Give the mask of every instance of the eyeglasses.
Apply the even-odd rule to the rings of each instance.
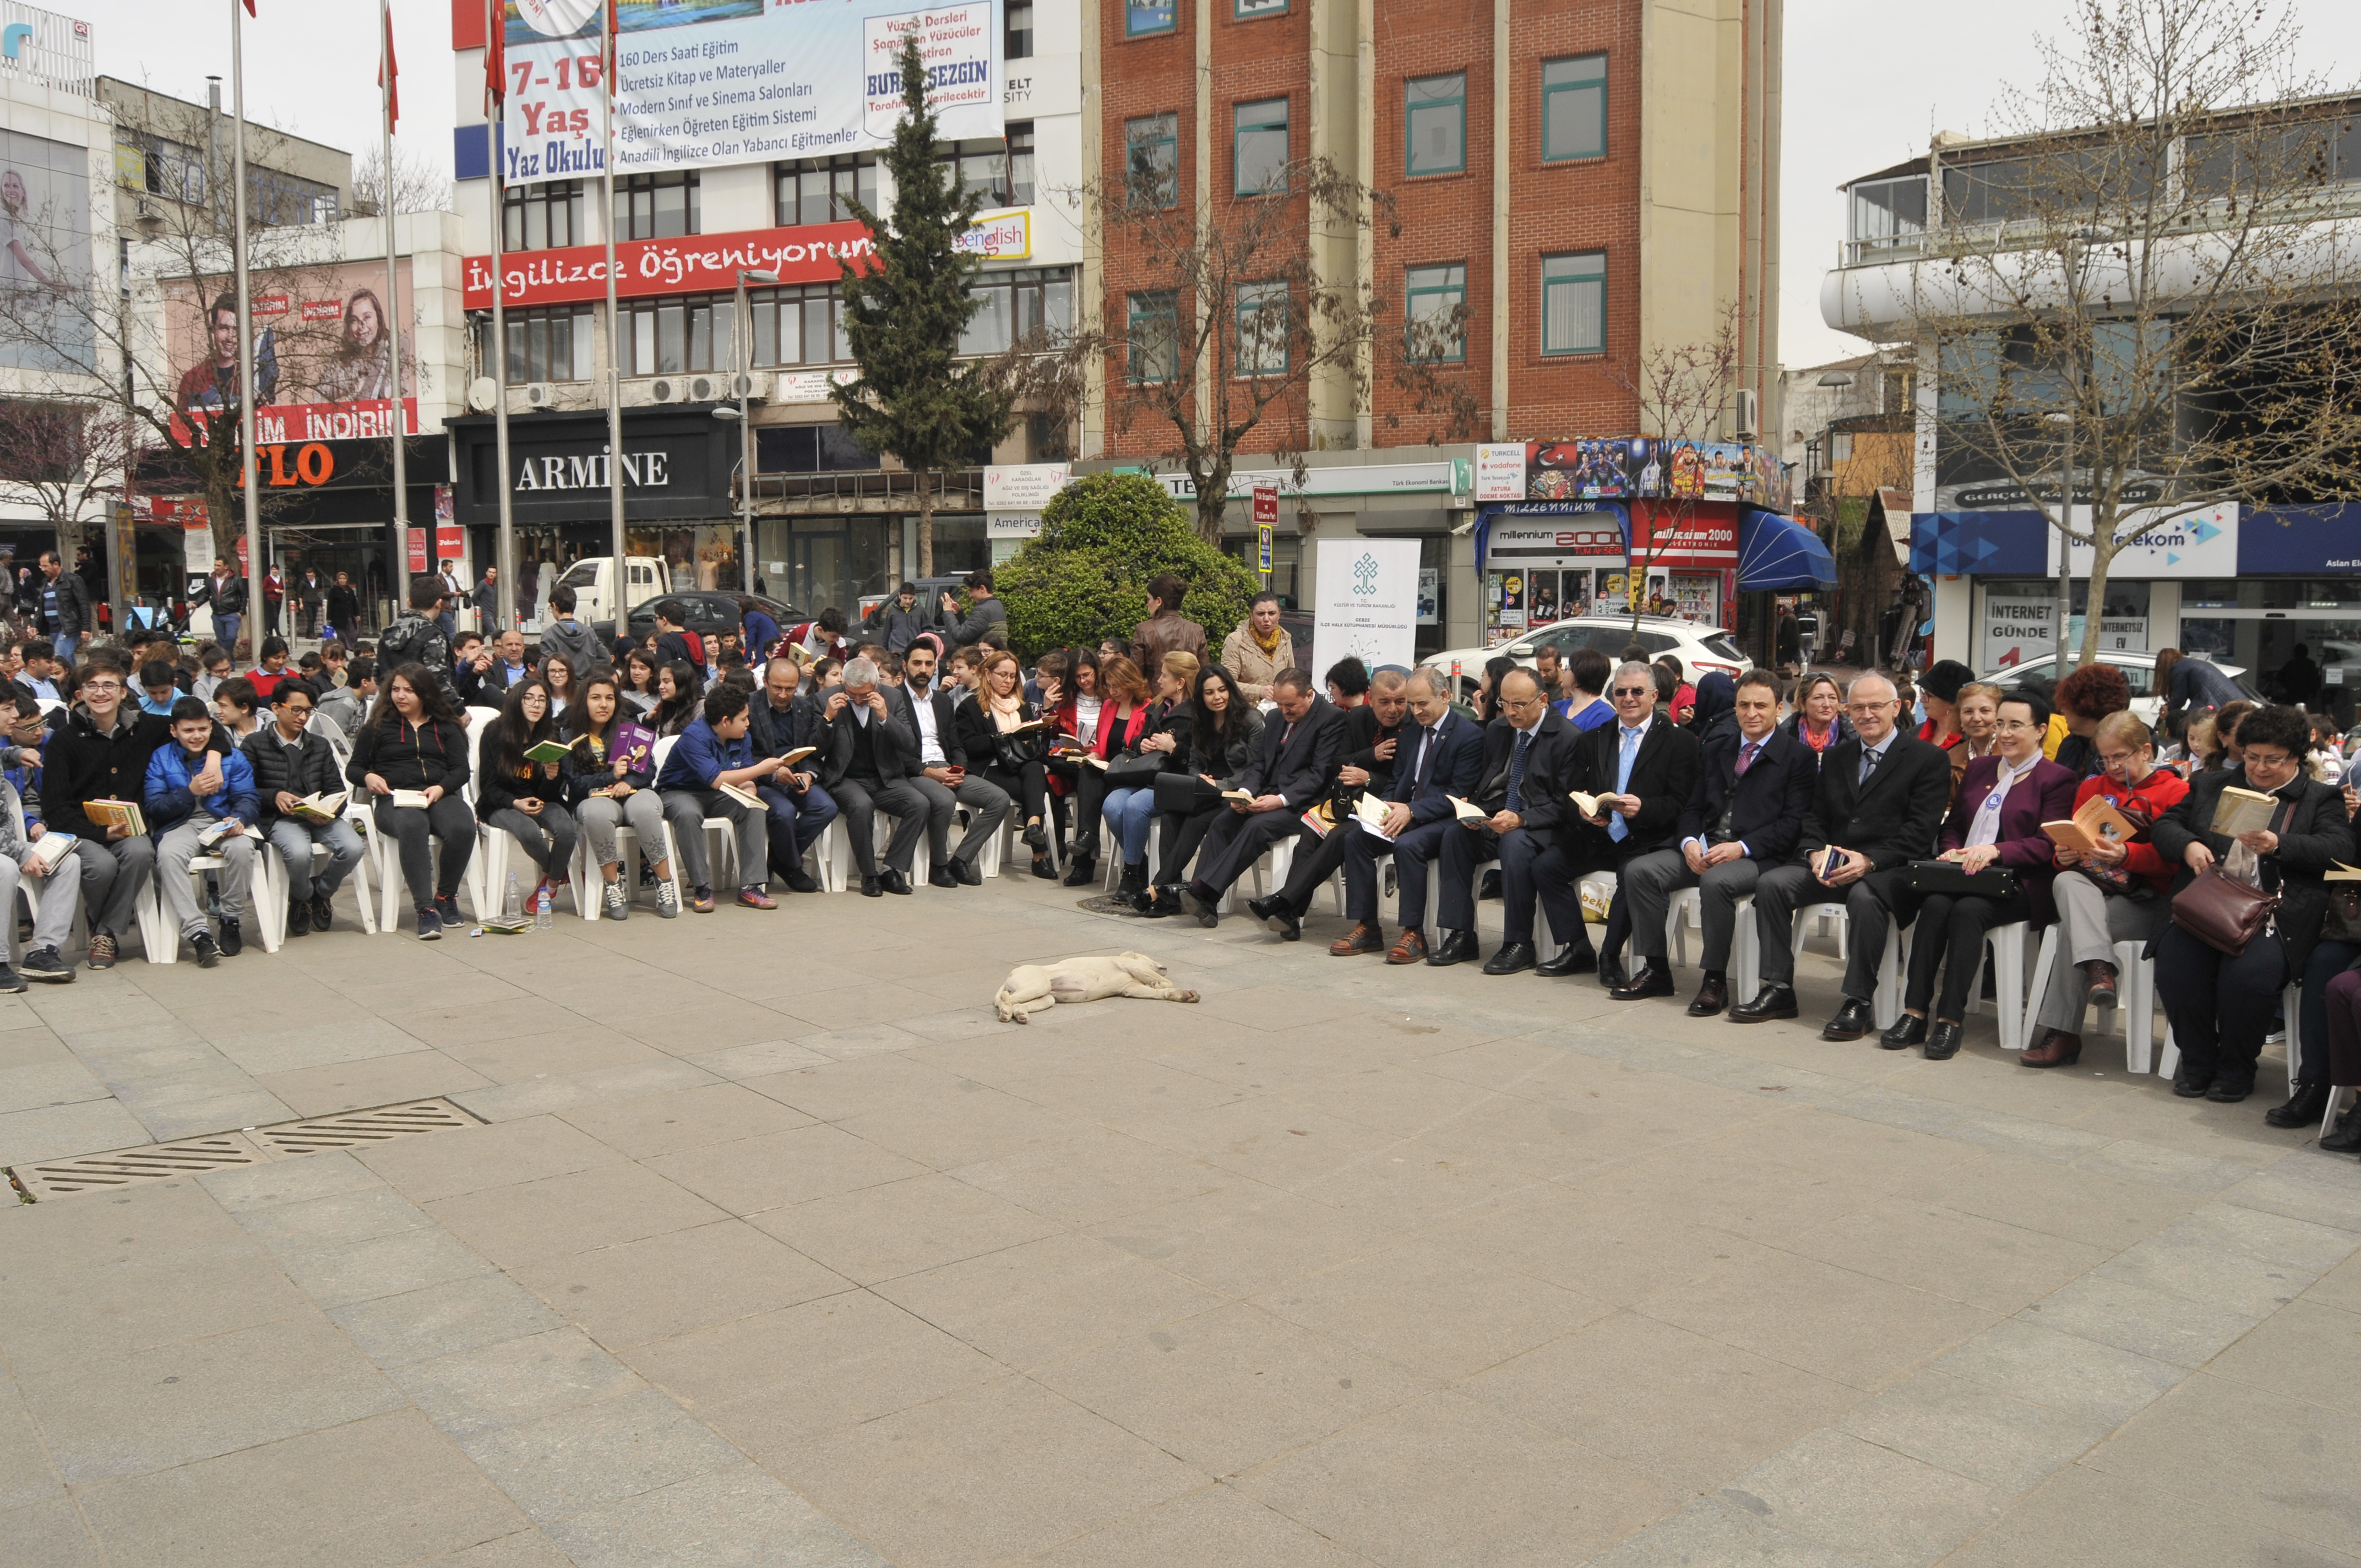
[[[1613,687],[1612,695],[1616,696],[1646,696],[1655,688],[1652,686],[1635,686],[1631,687]]]
[[[1884,701],[1854,702],[1846,705],[1846,711],[1861,716],[1871,716],[1899,706],[1898,699],[1888,699]]]
[[[104,681],[90,681],[83,684],[82,690],[93,695],[122,694],[126,688],[119,683]]]
[[[2018,731],[2028,731],[2045,728],[2028,720],[2003,720],[1996,721],[1995,730]]]

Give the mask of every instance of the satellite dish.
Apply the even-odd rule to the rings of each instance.
[[[470,409],[478,412],[489,412],[495,408],[498,389],[493,379],[488,377],[478,377],[470,382],[467,394],[467,400]]]

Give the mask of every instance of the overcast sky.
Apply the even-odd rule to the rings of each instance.
[[[1786,364],[1802,367],[1858,353],[1861,345],[1820,323],[1817,291],[1844,234],[1839,182],[1923,152],[1936,129],[1980,133],[2004,82],[2033,84],[2038,74],[2029,40],[2068,18],[2072,0],[1979,0],[1971,6],[1922,0],[1786,0],[1781,353]],[[378,8],[372,0],[258,0],[261,18],[246,23],[247,104],[255,120],[358,152],[377,145],[379,120],[375,88]],[[202,102],[207,72],[228,73],[228,9],[235,0],[50,0],[59,8],[93,20],[101,71]],[[404,155],[449,170],[455,84],[445,0],[401,0],[393,6],[402,86],[401,144]],[[2300,0],[2307,66],[2340,82],[2361,85],[2361,5],[2352,0]]]

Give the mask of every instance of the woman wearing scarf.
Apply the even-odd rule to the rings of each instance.
[[[1225,640],[1220,663],[1235,675],[1238,688],[1250,703],[1258,704],[1270,700],[1270,685],[1280,672],[1295,665],[1295,654],[1290,637],[1280,622],[1280,602],[1278,595],[1265,591],[1253,599],[1248,619],[1233,630]]]

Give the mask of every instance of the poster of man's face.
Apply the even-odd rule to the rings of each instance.
[[[86,299],[90,275],[88,150],[14,131],[0,131],[0,366],[49,370],[86,369],[94,362],[94,328],[88,313],[76,302]]]
[[[257,407],[302,406],[325,410],[357,404],[380,406],[392,396],[393,374],[388,359],[386,280],[382,264],[357,263],[260,271],[250,283],[249,306],[254,332],[254,373]],[[180,407],[200,413],[220,413],[236,406],[239,337],[232,280],[222,277],[196,285],[168,284],[168,347]],[[399,334],[401,396],[413,399],[417,389],[412,333]],[[409,262],[397,268],[403,307],[412,309]]]

